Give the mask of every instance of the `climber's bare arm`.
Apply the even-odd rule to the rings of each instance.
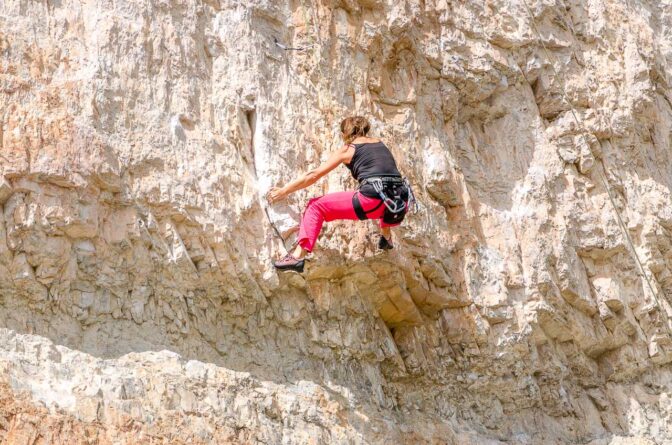
[[[342,163],[349,161],[352,157],[355,149],[349,145],[344,145],[342,148],[332,153],[328,160],[316,168],[310,170],[297,178],[283,187],[275,187],[270,190],[266,196],[269,203],[273,203],[283,199],[292,193],[307,187],[311,185]]]

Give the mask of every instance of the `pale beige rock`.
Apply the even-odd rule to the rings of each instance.
[[[42,2],[7,0],[0,4],[0,433],[5,443],[86,441],[98,443],[238,443],[661,444],[671,442],[672,155],[671,140],[672,5],[667,2],[592,0],[585,2],[495,0],[484,2],[353,0],[329,3],[252,1]],[[355,186],[344,167],[280,205],[266,206],[265,191],[322,162],[339,144],[339,119],[356,112],[370,117],[374,133],[386,140],[423,204],[395,233],[396,250],[378,253],[373,222],[327,223],[304,276],[275,274],[270,262],[289,246],[303,207],[314,196]],[[304,49],[285,52],[274,41]]]

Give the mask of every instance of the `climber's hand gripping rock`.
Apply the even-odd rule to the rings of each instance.
[[[286,193],[283,187],[274,187],[270,189],[266,195],[266,198],[269,204],[273,204],[277,202],[282,200],[287,197],[288,193]]]

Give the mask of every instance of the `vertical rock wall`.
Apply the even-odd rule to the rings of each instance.
[[[637,0],[329,1],[48,1],[4,0],[0,5],[0,397],[0,437],[6,443],[56,443],[77,440],[89,443],[516,443],[661,444],[671,442],[672,280],[672,103],[672,3]],[[285,251],[276,233],[288,234],[309,197],[356,186],[344,168],[272,209],[262,199],[267,189],[321,163],[339,145],[339,120],[354,113],[369,116],[375,133],[388,143],[424,206],[396,232],[398,249],[376,253],[374,223],[335,222],[327,225],[304,275],[274,273],[269,261]]]

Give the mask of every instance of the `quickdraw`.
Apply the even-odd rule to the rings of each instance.
[[[374,178],[368,181],[373,187],[376,192],[379,195],[385,206],[389,211],[396,214],[405,211],[407,207],[407,203],[401,199],[401,195],[394,196],[394,200],[389,197],[385,192],[383,182],[381,178]]]
[[[389,211],[396,214],[405,211],[410,207],[412,207],[414,213],[417,213],[419,207],[411,186],[407,178],[387,177],[375,177],[365,179],[360,183],[360,187],[366,184],[371,184],[383,203]],[[395,195],[393,200],[385,193],[385,183],[394,183],[403,184],[408,191],[408,201],[401,200],[401,195]]]

